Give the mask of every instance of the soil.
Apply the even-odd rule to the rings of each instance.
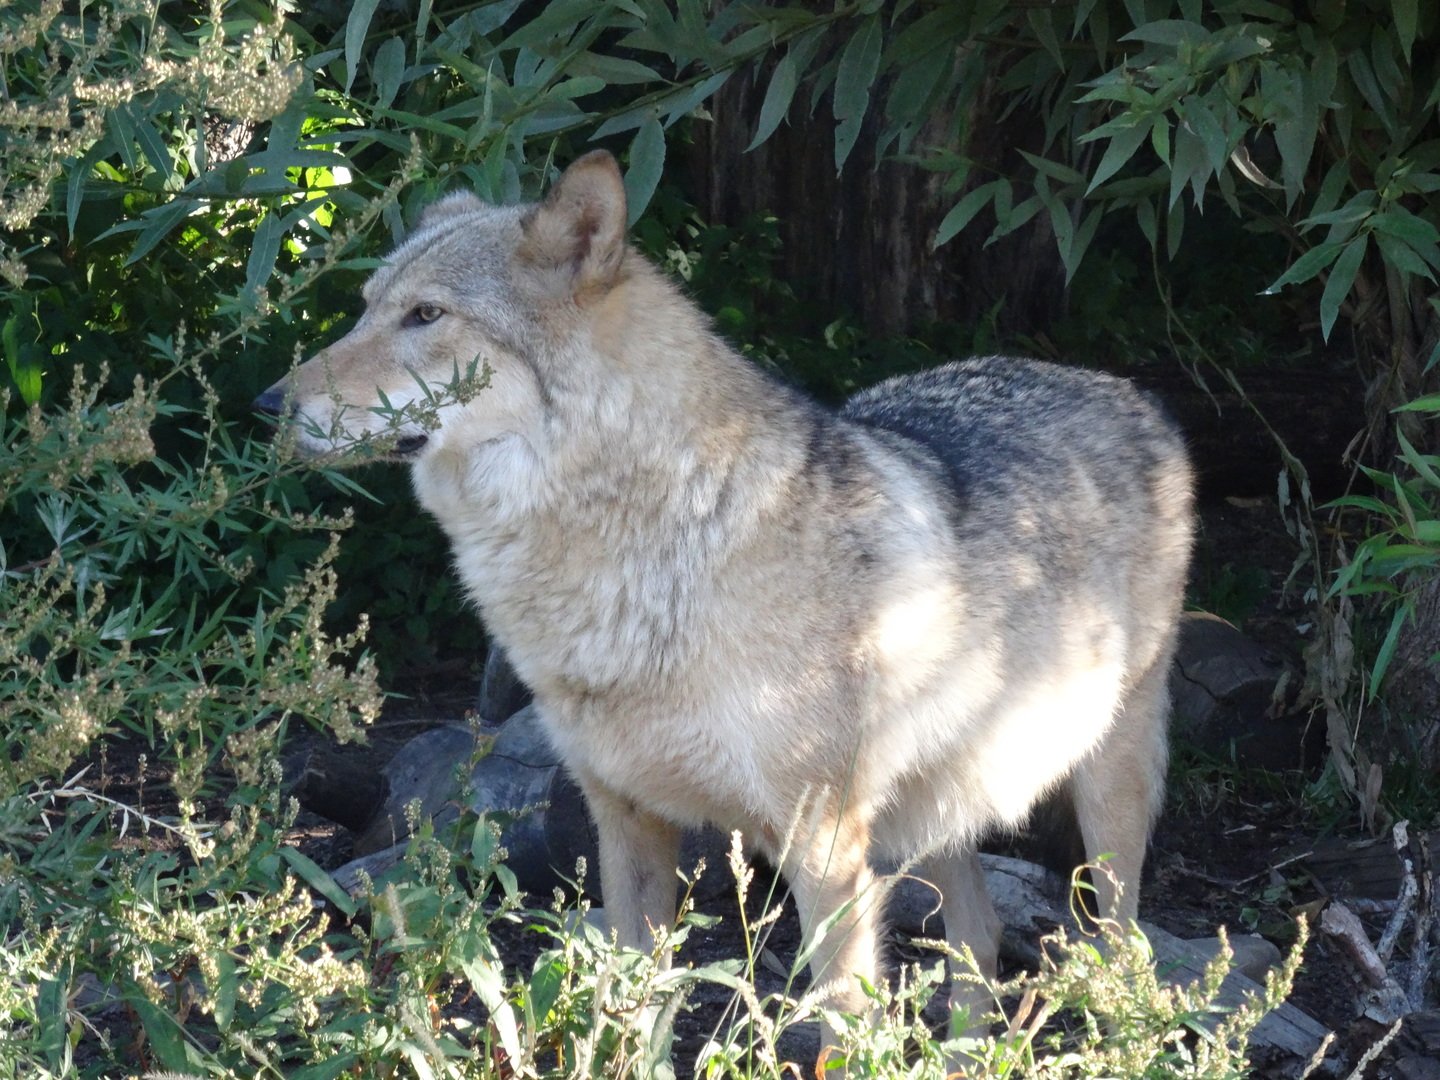
[[[1195,760],[1182,750],[1172,774],[1167,809],[1155,832],[1141,896],[1141,917],[1183,938],[1209,937],[1222,924],[1234,932],[1258,932],[1285,949],[1295,937],[1294,913],[1327,894],[1289,859],[1317,840],[1352,827],[1343,808],[1323,817],[1303,794],[1316,771],[1261,775],[1235,764]],[[1253,638],[1279,654],[1299,673],[1308,613],[1299,597],[1305,582],[1283,589],[1296,550],[1270,500],[1231,501],[1206,508],[1191,593],[1201,608],[1210,600]],[[1352,1062],[1383,1029],[1359,1016],[1359,985],[1352,968],[1331,942],[1314,933],[1290,1002],[1338,1033],[1337,1045]],[[369,733],[368,744],[343,750],[378,770],[400,746],[429,727],[461,718],[474,702],[470,686],[419,686],[393,701]],[[678,1022],[677,1062],[689,1061],[725,1018],[732,994],[719,985],[701,984]],[[692,933],[679,962],[699,965],[744,954],[735,899],[724,894],[704,911],[721,917],[716,927]],[[351,858],[351,833],[334,823],[302,811],[291,839],[312,859],[330,869]],[[799,923],[788,910],[770,929],[758,973],[762,993],[781,989],[800,941]],[[104,765],[112,797],[134,796],[140,781],[135,771],[137,747],[113,746]],[[500,940],[506,961],[523,972],[546,943],[517,929]],[[1255,1077],[1293,1075],[1294,1062],[1267,1063],[1257,1056]],[[814,1049],[803,1037],[782,1047],[796,1062],[813,1061]],[[763,913],[764,881],[753,887],[752,921]],[[150,775],[147,805],[161,811],[157,777]],[[1397,1075],[1378,1063],[1366,1076]],[[297,745],[319,737],[300,732]],[[890,946],[909,958],[896,937]]]

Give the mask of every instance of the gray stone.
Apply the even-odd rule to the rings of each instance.
[[[476,751],[476,733],[465,725],[451,724],[425,732],[407,742],[391,759],[383,771],[388,782],[386,799],[367,827],[355,837],[354,851],[357,856],[369,855],[404,840],[409,834],[404,808],[419,800],[422,818],[434,818],[446,804],[455,798],[460,788],[460,771]]]
[[[484,725],[494,727],[503,724],[532,701],[532,694],[529,688],[521,681],[511,665],[503,649],[492,644],[487,654],[475,710]]]
[[[449,725],[423,733],[404,745],[385,768],[389,794],[383,807],[355,842],[356,860],[336,874],[349,880],[362,868],[373,877],[400,857],[410,829],[405,807],[418,800],[421,818],[440,824],[455,820],[464,790],[469,789],[468,807],[478,815],[503,816],[501,844],[507,849],[507,864],[525,890],[541,894],[574,879],[579,859],[587,861],[586,893],[599,897],[598,841],[580,790],[563,768],[540,728],[533,704],[518,711],[495,732],[486,751],[477,740],[491,737],[464,725]],[[683,838],[679,867],[688,878],[702,858],[707,868],[694,887],[696,902],[704,903],[735,889],[728,867],[729,837],[715,829],[688,830]],[[464,764],[480,755],[465,784]]]

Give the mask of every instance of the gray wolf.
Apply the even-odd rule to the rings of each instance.
[[[319,455],[391,434],[385,452],[409,465],[417,498],[448,534],[459,579],[538,703],[547,734],[583,790],[600,834],[600,885],[620,943],[646,949],[675,915],[679,830],[707,822],[738,831],[780,866],[813,942],[812,972],[841,1008],[865,1008],[859,977],[876,980],[876,907],[870,858],[910,861],[939,889],[947,937],[994,974],[999,926],[974,854],[984,832],[1018,825],[1041,796],[1066,789],[1090,857],[1109,853],[1119,888],[1102,875],[1095,898],[1102,916],[1132,919],[1148,834],[1161,798],[1166,757],[1167,681],[1191,542],[1192,481],[1181,439],[1153,403],[1121,378],[994,356],[955,363],[872,387],[834,414],[773,380],[720,340],[696,306],[626,242],[625,192],[614,159],[600,151],[575,161],[540,204],[492,207],[465,193],[440,200],[363,288],[367,307],[355,328],[262,394],[260,408],[291,417],[301,451]],[[490,371],[489,387],[464,401],[427,393],[480,359]]]

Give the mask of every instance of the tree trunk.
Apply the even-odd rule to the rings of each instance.
[[[780,275],[823,299],[825,310],[850,309],[872,333],[911,333],[935,321],[979,322],[993,312],[1000,327],[1033,333],[1047,329],[1064,309],[1064,277],[1049,224],[1043,214],[988,248],[983,244],[993,222],[982,217],[938,251],[931,244],[941,220],[964,192],[944,193],[939,175],[906,162],[876,161],[874,142],[878,123],[873,109],[841,174],[835,173],[832,128],[823,104],[814,117],[781,126],[764,144],[746,153],[771,72],[767,66],[750,76],[733,77],[710,104],[714,123],[699,126],[692,156],[691,185],[704,216],[716,222],[738,223],[758,211],[775,212],[784,242]],[[972,187],[1001,174],[1020,149],[1039,150],[1041,127],[1013,114],[1001,123],[997,106],[983,97],[966,125],[973,133],[966,154],[977,162]],[[914,140],[917,154],[932,145],[954,146],[953,116],[937,113]],[[804,103],[798,100],[791,115],[800,115]]]

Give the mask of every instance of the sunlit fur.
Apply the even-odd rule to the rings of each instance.
[[[649,946],[650,928],[674,917],[677,826],[711,822],[743,833],[783,866],[809,931],[871,883],[866,858],[915,859],[943,891],[947,933],[993,971],[998,927],[972,852],[986,830],[1016,825],[1041,795],[1066,784],[1091,856],[1109,852],[1124,894],[1098,883],[1104,913],[1132,917],[1148,832],[1161,797],[1165,759],[1166,684],[1191,539],[1191,477],[1180,439],[1153,405],[1122,379],[1005,357],[970,360],[878,385],[834,415],[772,380],[716,336],[703,313],[624,241],[625,199],[615,162],[601,152],[572,165],[543,204],[495,209],[465,194],[438,203],[366,287],[367,311],[354,330],[277,384],[309,431],[300,446],[318,454],[380,429],[379,391],[397,403],[480,359],[493,371],[491,387],[467,404],[449,404],[410,461],[418,500],[445,528],[465,590],[537,699],[546,731],[585,792],[599,829],[605,906],[624,943]],[[876,977],[874,896],[867,896],[834,925],[813,964],[843,1006],[864,1006],[855,973]],[[405,325],[406,314],[425,303],[444,312],[427,325]]]

